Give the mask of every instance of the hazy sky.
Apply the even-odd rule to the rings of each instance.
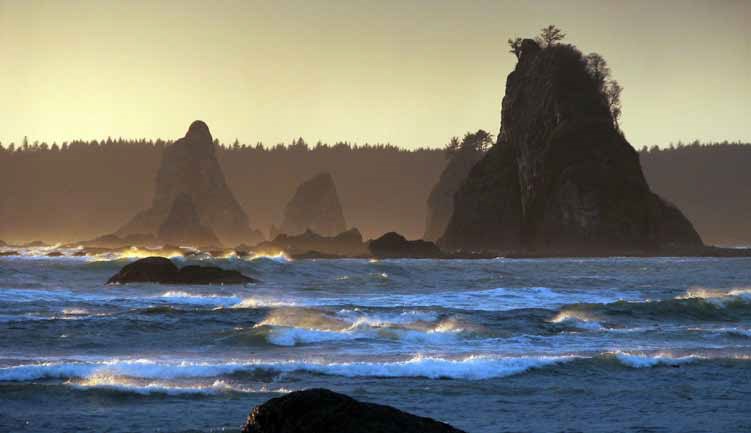
[[[327,141],[387,142],[408,147],[443,145],[452,136],[482,128],[498,133],[500,104],[507,76],[516,61],[504,42],[511,36],[534,36],[543,25],[556,24],[569,34],[567,40],[586,52],[598,51],[607,59],[617,80],[624,86],[622,126],[633,146],[664,144],[679,140],[751,140],[751,1],[440,1],[187,1],[66,1],[0,0],[0,142],[20,142],[23,136],[46,141],[116,137],[178,138],[193,119],[204,119],[219,140],[273,144],[303,135],[308,142]]]

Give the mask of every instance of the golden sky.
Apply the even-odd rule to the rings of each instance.
[[[0,140],[6,145],[23,139],[54,141],[114,137],[176,138],[183,135],[192,119],[204,119],[219,140],[273,144],[302,135],[308,142],[323,141],[389,142],[403,147],[440,146],[452,136],[483,127],[497,134],[505,79],[516,61],[504,42],[511,36],[533,36],[543,25],[556,24],[568,33],[567,40],[586,52],[602,53],[624,89],[622,126],[633,146],[693,140],[751,140],[751,0],[674,1],[447,1],[440,0],[360,1],[244,1],[0,0]]]

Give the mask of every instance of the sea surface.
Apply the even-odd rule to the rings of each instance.
[[[270,257],[176,260],[181,263],[206,263],[239,270],[261,281],[245,286],[105,285],[108,278],[135,257],[47,257],[45,248],[24,249],[21,257],[0,257],[0,432],[238,432],[253,406],[295,390],[322,387],[443,421],[470,432],[751,432],[751,258],[654,258],[430,260],[289,260],[282,256]]]

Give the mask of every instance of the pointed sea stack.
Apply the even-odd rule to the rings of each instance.
[[[191,124],[186,136],[164,149],[161,165],[157,174],[155,192],[152,207],[138,214],[129,222],[115,233],[121,238],[132,234],[156,234],[161,226],[166,220],[178,196],[185,193],[191,198],[202,225],[212,228],[221,242],[227,245],[236,245],[244,242],[253,244],[263,239],[259,232],[250,229],[247,215],[241,207],[228,187],[223,173],[216,157],[216,148],[208,127],[204,122],[197,120]]]
[[[548,254],[586,254],[601,255],[666,252],[676,249],[702,248],[702,240],[682,212],[652,192],[643,175],[637,153],[615,126],[607,101],[596,80],[590,74],[581,52],[569,45],[554,45],[543,49],[534,40],[523,40],[519,61],[508,77],[503,101],[501,130],[496,144],[474,168],[455,196],[454,212],[439,245],[449,249],[509,251],[517,250]]]
[[[321,173],[301,184],[290,201],[286,206],[280,232],[289,235],[297,235],[309,230],[323,236],[334,236],[346,230],[346,225],[341,206],[332,176],[328,173]]]

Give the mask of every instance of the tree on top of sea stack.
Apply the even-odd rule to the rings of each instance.
[[[601,55],[585,56],[573,45],[559,43],[565,34],[554,26],[544,28],[537,41],[530,39],[508,39],[511,52],[519,58],[515,68],[508,76],[502,106],[501,128],[496,143],[483,159],[476,164],[454,198],[454,211],[440,243],[444,248],[472,250],[485,249],[498,251],[527,250],[545,253],[608,254],[634,253],[703,246],[699,235],[681,211],[651,191],[642,172],[638,155],[618,127],[621,88],[611,77],[611,72]]]

